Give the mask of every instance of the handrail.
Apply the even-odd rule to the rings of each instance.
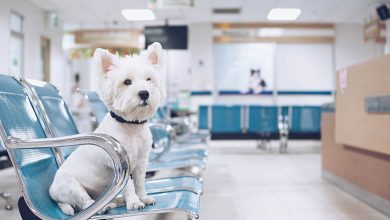
[[[84,220],[89,218],[105,207],[108,203],[112,201],[123,188],[126,184],[130,175],[130,160],[125,149],[117,140],[110,136],[105,134],[93,133],[81,134],[55,138],[31,139],[25,140],[10,136],[7,136],[2,122],[0,120],[0,136],[4,145],[8,150],[21,149],[34,149],[58,147],[92,144],[101,148],[109,154],[113,162],[113,169],[114,177],[112,183],[98,200],[89,207],[79,212],[70,218],[73,220]],[[39,217],[44,219],[45,217],[35,209],[31,201],[23,184],[23,190],[22,192],[30,209]],[[22,179],[22,175],[18,166],[17,171],[20,179]]]

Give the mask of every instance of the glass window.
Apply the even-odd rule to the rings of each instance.
[[[10,19],[10,32],[9,57],[9,63],[10,73],[13,74],[18,74],[23,75],[23,59],[24,45],[23,24],[23,17],[20,15],[13,12],[11,12]]]
[[[23,61],[23,38],[21,38],[18,36],[11,35],[10,44],[10,73],[15,74],[22,74],[23,72],[23,67],[22,69]]]
[[[23,17],[17,13],[11,12],[10,19],[10,27],[11,31],[18,33],[23,33]]]

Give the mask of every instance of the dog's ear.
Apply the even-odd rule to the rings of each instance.
[[[114,64],[116,59],[118,58],[117,55],[112,54],[107,50],[99,48],[98,47],[95,51],[92,59],[95,64],[96,68],[98,69],[101,74],[106,75],[110,69]]]
[[[154,43],[148,46],[147,51],[148,55],[148,60],[152,66],[153,66],[157,69],[161,70],[163,67],[164,57],[164,52],[162,47],[160,43],[156,42],[154,42]]]

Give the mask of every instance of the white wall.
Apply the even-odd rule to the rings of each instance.
[[[63,73],[64,69],[63,65],[62,38],[61,24],[59,28],[47,28],[45,12],[33,4],[26,0],[0,0],[0,41],[2,46],[2,50],[0,50],[0,73],[5,74],[9,73],[9,50],[8,46],[10,41],[10,36],[9,19],[11,11],[18,13],[24,17],[24,60],[23,75],[27,78],[40,79],[40,46],[41,36],[49,38],[51,42],[51,49],[50,53],[51,59],[50,67],[51,77],[51,81],[62,91],[64,88],[65,77]]]
[[[385,53],[388,54],[390,53],[390,18],[388,21],[387,19],[386,26],[386,32],[387,30],[386,36],[386,40]]]
[[[214,70],[213,67],[213,53],[212,30],[212,23],[196,23],[194,24],[190,24],[189,29],[189,50],[191,57],[191,89],[196,91],[203,90],[212,90],[214,82],[213,79]]]
[[[166,74],[163,75],[167,77],[166,79],[169,84],[166,89],[168,98],[170,103],[178,101],[179,96],[179,91],[191,91],[191,87],[190,62],[190,54],[188,50],[169,50],[166,54]]]
[[[383,55],[383,45],[370,42],[364,42],[363,37],[363,26],[358,24],[337,24],[335,27],[335,64],[336,70],[353,65],[354,64],[377,57]]]
[[[190,79],[191,85],[190,89],[193,91],[212,91],[214,88],[214,78],[213,55],[212,28],[212,24],[208,23],[195,23],[189,25],[189,40],[190,66]],[[191,110],[196,112],[199,105],[209,105],[214,103],[214,97],[210,96],[191,96]]]
[[[333,76],[332,78],[333,69],[332,58],[333,60],[332,44],[278,44],[277,49],[275,62],[276,86],[277,90],[295,90],[304,91],[333,90]]]

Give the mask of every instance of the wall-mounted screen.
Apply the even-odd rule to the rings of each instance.
[[[154,42],[160,42],[162,45],[164,49],[187,49],[188,45],[188,27],[186,26],[148,26],[144,28],[145,40],[145,48]]]

